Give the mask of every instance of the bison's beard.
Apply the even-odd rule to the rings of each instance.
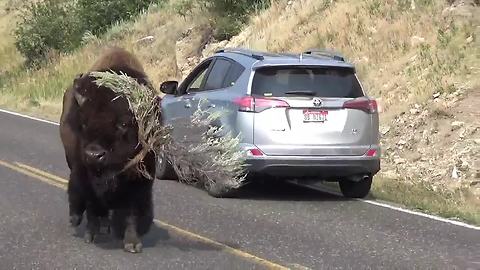
[[[113,177],[120,173],[121,169],[122,168],[111,168],[103,167],[101,168],[94,168],[91,173],[94,178],[104,179],[108,179]]]
[[[110,191],[114,191],[116,189],[117,183],[117,176],[118,172],[110,171],[96,171],[90,176],[90,180],[93,188],[96,194],[98,195],[106,193]]]
[[[85,162],[87,169],[92,177],[101,178],[110,178],[120,173],[123,169],[127,163],[128,162],[118,163],[110,162],[102,164],[93,162],[89,162],[87,159]]]
[[[114,191],[116,189],[118,176],[121,173],[122,167],[99,167],[92,166],[88,169],[89,179],[94,190],[97,195],[103,194],[110,191]]]

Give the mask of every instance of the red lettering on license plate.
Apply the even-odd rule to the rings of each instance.
[[[323,122],[327,121],[328,111],[316,110],[303,110],[304,122]]]

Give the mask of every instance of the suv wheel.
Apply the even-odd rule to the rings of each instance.
[[[163,153],[157,156],[156,167],[156,178],[160,180],[175,180],[178,178],[173,167],[170,162],[166,159],[164,154]]]
[[[370,176],[358,182],[348,180],[346,179],[340,181],[339,183],[340,189],[342,193],[345,197],[352,198],[363,198],[367,196],[371,188],[372,180],[373,178],[374,177]]]

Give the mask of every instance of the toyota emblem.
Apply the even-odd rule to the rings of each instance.
[[[316,107],[320,107],[322,104],[322,100],[319,98],[314,98],[313,101],[313,105]]]

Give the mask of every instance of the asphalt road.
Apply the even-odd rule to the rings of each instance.
[[[355,200],[347,200],[335,195],[285,184],[268,187],[260,186],[248,188],[239,199],[217,199],[209,197],[204,191],[172,181],[156,181],[155,186],[155,226],[145,238],[145,248],[142,254],[129,254],[122,251],[121,244],[107,236],[102,237],[97,244],[85,244],[81,237],[83,229],[74,230],[68,226],[66,194],[61,181],[52,181],[44,171],[67,180],[68,172],[59,138],[57,126],[0,112],[0,269],[276,269],[480,269],[480,230],[464,227]]]

